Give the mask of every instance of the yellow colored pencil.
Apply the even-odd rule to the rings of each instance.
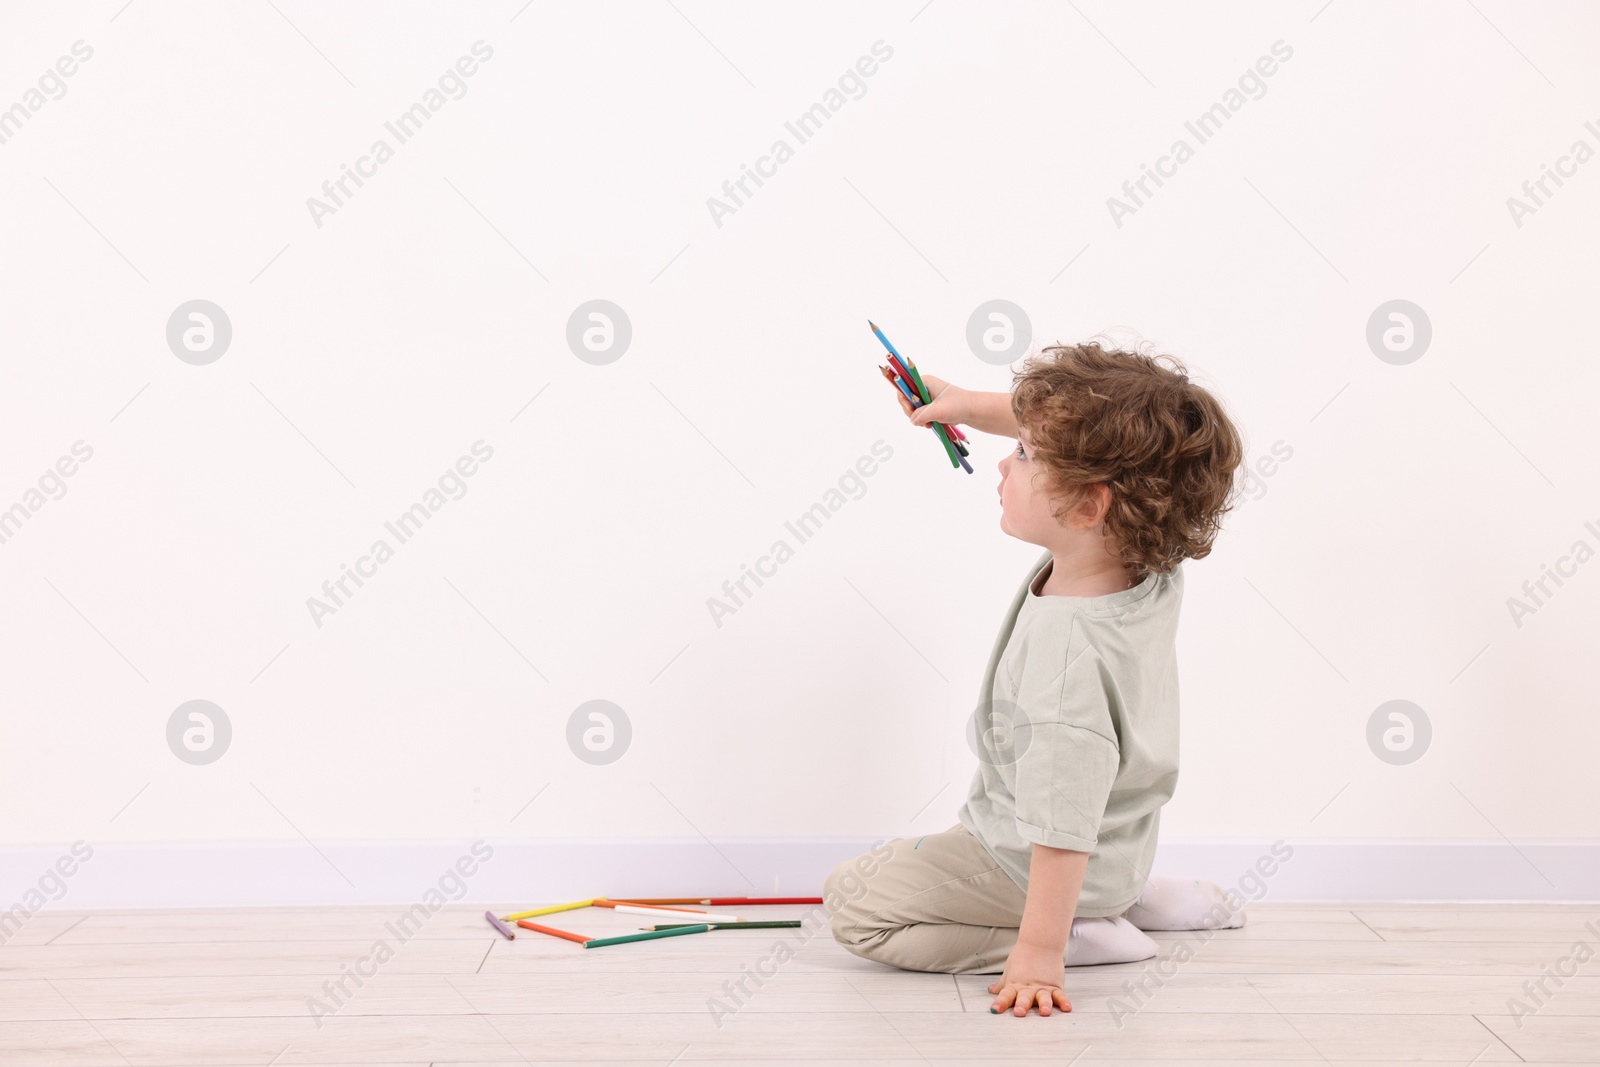
[[[603,898],[594,898],[509,914],[501,917],[502,921],[509,922],[565,911],[579,909],[592,906],[599,900],[607,899]]]

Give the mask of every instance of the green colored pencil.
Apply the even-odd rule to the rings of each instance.
[[[775,921],[748,921],[708,924],[712,929],[749,928],[797,928],[802,926],[802,922],[798,920]],[[658,924],[653,927],[645,928],[657,931],[678,929],[695,924]]]
[[[935,423],[934,428],[952,463],[952,466],[959,467],[960,463],[957,452],[953,444],[949,438],[943,425]]]
[[[907,387],[914,384],[922,404],[930,403],[932,399],[917,369],[910,359],[900,354],[883,332],[869,318],[869,326],[900,368],[910,375],[911,380]],[[954,444],[945,426],[935,421],[932,426],[954,467],[961,467],[969,473],[974,473],[963,457],[968,453]],[[890,374],[890,380],[894,382],[894,376]]]
[[[960,463],[954,446],[941,423],[934,422],[933,427],[954,467],[959,467]],[[932,398],[920,375],[920,371],[906,360],[906,366],[912,377],[924,404],[931,403]]]
[[[637,933],[608,938],[594,939],[585,942],[583,947],[586,949],[626,943],[709,931],[712,927],[706,924],[694,924],[680,928]]]

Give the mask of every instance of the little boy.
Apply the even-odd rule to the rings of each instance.
[[[1215,397],[1159,358],[1089,344],[1048,347],[1015,375],[1012,394],[972,392],[924,375],[933,402],[915,409],[900,398],[914,424],[955,423],[1018,440],[1018,448],[1000,462],[1001,531],[1047,549],[1016,593],[991,653],[972,724],[980,760],[956,825],[942,833],[899,839],[837,868],[827,881],[834,937],[853,953],[906,969],[954,973],[997,973],[991,1012],[1071,1011],[1064,989],[1065,966],[1138,961],[1158,954],[1144,930],[1211,929],[1242,926],[1217,885],[1192,879],[1151,877],[1161,806],[1172,797],[1178,778],[1178,691],[1174,640],[1183,588],[1182,561],[1206,557],[1231,500],[1243,442]]]

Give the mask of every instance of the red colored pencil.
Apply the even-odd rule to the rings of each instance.
[[[931,395],[927,400],[923,400],[920,390],[917,385],[916,379],[911,376],[905,365],[891,354],[888,359],[900,376],[907,384],[911,390],[912,394],[918,398],[919,402],[925,403],[931,400]]]
[[[517,925],[534,931],[580,943],[584,943],[594,939],[593,938],[534,923],[527,920],[517,920]]]
[[[900,385],[900,379],[891,369],[880,367],[882,373],[907,399],[913,410],[924,405],[917,393],[914,386],[908,385],[904,386]],[[964,441],[968,438],[953,424],[946,423],[946,428],[954,438]]]
[[[776,897],[768,898],[733,897],[731,898],[712,898],[708,903],[712,906],[720,906],[740,904],[765,905],[784,905],[821,904],[825,901],[821,897],[809,898],[802,898],[798,897],[786,898]]]
[[[906,365],[898,361],[894,355],[887,357],[889,361],[898,371],[900,376],[907,384],[912,395],[917,398],[913,408],[919,407],[933,399],[930,393],[929,401],[923,401],[916,380],[910,375]],[[953,424],[944,423],[946,429],[954,439],[965,441],[969,439]]]
[[[913,409],[920,405],[920,399],[911,388],[902,383],[893,370],[885,366],[879,366],[880,371],[883,375],[907,401]]]
[[[913,410],[923,405],[919,392],[914,381],[903,373],[897,375],[895,371],[880,366],[880,370],[889,381],[897,387],[910,402]],[[954,439],[966,442],[969,438],[954,425],[946,423],[945,427]],[[890,362],[897,367],[901,367],[891,355]],[[902,379],[906,383],[903,387],[898,384]]]

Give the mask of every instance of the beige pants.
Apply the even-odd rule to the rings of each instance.
[[[834,938],[856,955],[904,969],[948,973],[1001,973],[1017,939],[1027,896],[965,827],[958,823],[947,831],[913,838],[893,839],[871,853],[840,865],[826,879],[825,900],[842,902],[830,919]],[[879,859],[885,850],[892,850],[887,859]]]

